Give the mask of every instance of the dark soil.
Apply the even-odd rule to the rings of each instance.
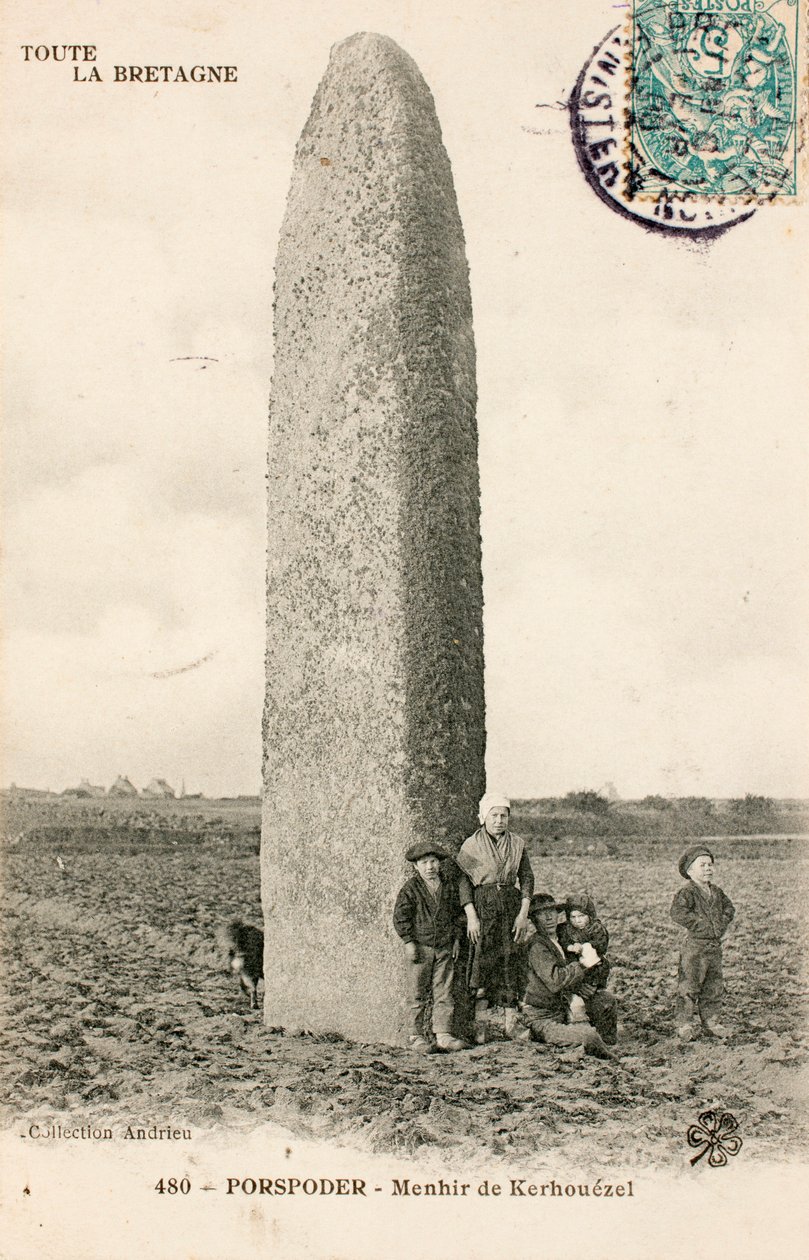
[[[252,1012],[215,946],[215,929],[232,916],[260,924],[258,862],[252,838],[178,846],[145,844],[121,855],[99,840],[92,851],[63,853],[57,846],[13,847],[6,861],[3,952],[6,966],[4,1084],[6,1122],[71,1114],[86,1123],[170,1123],[245,1129],[275,1120],[298,1134],[405,1156],[427,1147],[447,1158],[563,1153],[581,1167],[684,1164],[685,1132],[703,1110],[715,1106],[735,1114],[749,1158],[795,1160],[808,1146],[801,1122],[807,1055],[801,932],[806,860],[724,860],[716,877],[737,905],[738,931],[726,944],[727,1020],[737,1030],[728,1044],[702,1039],[683,1047],[674,1038],[671,1018],[678,937],[666,914],[679,878],[669,861],[589,856],[546,859],[537,864],[538,884],[559,894],[587,885],[613,933],[611,984],[621,1000],[621,1065],[501,1040],[470,1051],[421,1059],[402,1048],[350,1044],[334,1038],[273,1032]]]

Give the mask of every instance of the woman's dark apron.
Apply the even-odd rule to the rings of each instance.
[[[473,897],[481,928],[480,941],[471,948],[467,964],[467,984],[472,993],[482,992],[492,1005],[514,1006],[522,995],[525,977],[525,948],[515,943],[512,934],[514,922],[521,908],[522,894],[514,884],[485,883],[474,888]]]

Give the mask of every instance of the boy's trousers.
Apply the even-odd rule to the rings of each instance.
[[[436,949],[419,943],[419,961],[407,963],[409,1007],[411,1016],[410,1031],[412,1035],[422,1037],[429,1034],[429,1029],[425,1029],[425,1014],[430,998],[432,998],[432,1026],[435,1033],[451,1033],[453,1010],[452,990],[454,969],[451,946]]]
[[[722,947],[718,941],[701,941],[688,937],[682,947],[679,960],[678,991],[680,1001],[677,1021],[680,1026],[691,1023],[698,1017],[705,1023],[718,1016],[724,991],[722,971]]]

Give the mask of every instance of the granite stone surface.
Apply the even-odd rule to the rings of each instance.
[[[404,957],[390,920],[396,891],[412,870],[402,859],[408,845],[426,835],[454,850],[475,825],[477,801],[484,788],[483,642],[474,341],[464,240],[450,169],[430,92],[413,60],[387,37],[361,33],[335,46],[299,142],[276,264],[274,373],[271,396],[268,483],[268,575],[262,884],[266,937],[266,1022],[372,1041],[401,1042],[405,1025]]]

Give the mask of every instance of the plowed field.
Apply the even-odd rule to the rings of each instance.
[[[558,894],[588,885],[613,936],[611,985],[621,1000],[621,1066],[501,1040],[467,1052],[418,1060],[402,1049],[269,1031],[230,978],[213,942],[216,927],[233,916],[261,924],[255,845],[230,843],[143,847],[121,855],[100,844],[92,852],[66,852],[61,869],[53,851],[16,846],[6,860],[4,901],[6,1123],[70,1116],[84,1123],[180,1123],[241,1129],[276,1119],[299,1134],[402,1155],[428,1148],[448,1159],[485,1155],[522,1159],[560,1152],[580,1166],[686,1165],[685,1131],[708,1106],[734,1113],[748,1159],[795,1159],[808,1148],[801,1121],[808,1039],[805,1019],[802,932],[806,862],[788,857],[748,859],[719,856],[717,880],[737,905],[737,930],[726,945],[727,1019],[737,1031],[727,1044],[702,1039],[683,1047],[674,1038],[671,1017],[678,936],[666,913],[679,879],[672,861],[624,857],[536,859],[537,884]]]

